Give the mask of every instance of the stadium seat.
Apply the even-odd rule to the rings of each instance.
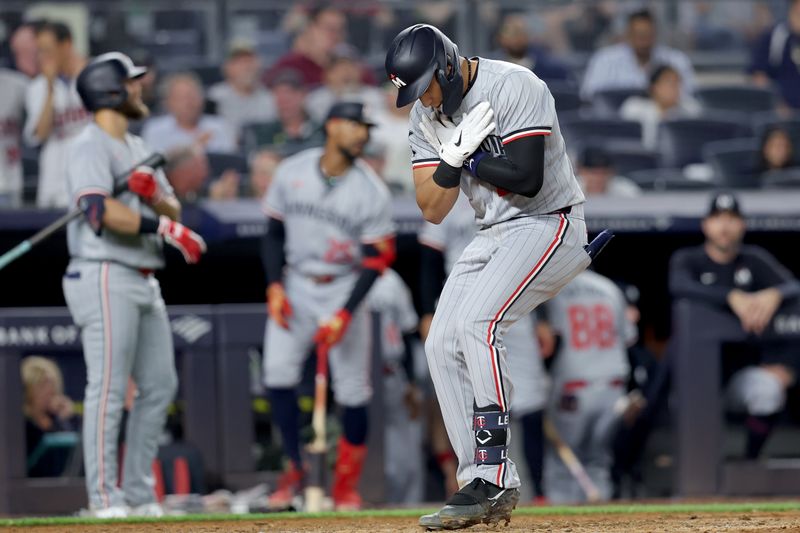
[[[760,182],[757,171],[759,154],[758,141],[753,138],[744,138],[709,142],[703,148],[703,160],[712,167],[717,182],[721,185],[736,188],[756,188],[760,186]]]
[[[607,114],[616,115],[624,102],[629,98],[633,96],[647,96],[647,91],[643,89],[610,89],[597,92],[592,98],[592,106],[595,111],[602,114]]]
[[[583,103],[580,98],[578,89],[573,84],[561,82],[552,82],[547,85],[554,98],[556,110],[559,114],[562,113],[577,111],[581,108]]]
[[[605,145],[604,148],[611,158],[614,167],[619,174],[624,175],[634,171],[650,169],[654,169],[659,167],[659,156],[657,152],[643,148],[639,143],[625,142],[610,142]]]
[[[765,174],[761,177],[762,185],[765,188],[777,189],[780,188],[791,188],[793,189],[800,188],[800,167],[787,168],[789,169],[771,171]]]
[[[713,183],[687,179],[683,174],[682,170],[674,168],[664,168],[660,169],[651,169],[634,171],[627,174],[627,177],[633,181],[644,190],[654,191],[677,190],[706,190],[716,187]]]
[[[599,117],[595,115],[587,115],[583,113],[573,112],[563,114],[559,121],[563,133],[569,144],[572,142],[584,145],[591,144],[604,144],[610,140],[624,140],[636,142],[640,142],[642,133],[640,123],[609,117]]]
[[[776,101],[775,95],[770,89],[748,86],[716,86],[696,89],[695,96],[705,109],[721,111],[733,111],[751,113],[767,112],[775,109]]]
[[[658,150],[662,157],[662,162],[665,166],[681,168],[692,163],[699,163],[703,161],[703,147],[708,143],[714,141],[745,137],[750,133],[745,121],[740,118],[731,118],[712,116],[707,117],[674,119],[663,122],[660,127],[658,143]]]
[[[227,170],[232,169],[237,171],[243,176],[247,175],[248,169],[247,159],[243,155],[224,153],[219,153],[209,152],[207,155],[211,172],[211,178],[215,179],[221,176]]]

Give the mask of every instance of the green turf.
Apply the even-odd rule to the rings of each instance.
[[[435,509],[394,509],[392,510],[369,510],[356,512],[282,513],[233,515],[229,514],[198,514],[157,518],[136,518],[105,520],[75,517],[64,517],[0,519],[0,527],[25,527],[55,525],[73,525],[115,523],[184,522],[223,521],[334,518],[345,518],[349,519],[391,517],[418,517]],[[540,515],[544,516],[563,515],[649,513],[666,513],[775,512],[800,511],[800,502],[726,502],[722,503],[630,504],[599,505],[585,506],[563,506],[521,507],[515,511],[515,515]]]

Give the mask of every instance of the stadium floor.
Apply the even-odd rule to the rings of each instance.
[[[523,507],[516,510],[509,527],[475,526],[467,531],[479,531],[571,533],[608,532],[670,532],[755,532],[786,533],[800,530],[800,501],[747,503],[737,502],[618,505],[574,507]],[[231,532],[254,533],[281,532],[422,532],[416,524],[421,510],[379,510],[354,513],[290,514],[211,516],[204,515],[117,521],[99,521],[71,518],[0,519],[0,531],[12,533],[98,532],[121,533],[146,532],[173,533],[226,533]]]

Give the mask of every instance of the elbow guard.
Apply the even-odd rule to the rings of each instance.
[[[105,200],[106,196],[101,194],[92,193],[81,196],[78,200],[78,205],[83,214],[87,222],[97,236],[101,235],[103,227],[103,221],[105,210]]]
[[[366,269],[370,269],[382,273],[394,263],[396,256],[396,249],[395,238],[393,237],[365,246],[365,256],[362,262],[362,266]]]

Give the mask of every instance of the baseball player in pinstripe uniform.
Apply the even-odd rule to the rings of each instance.
[[[461,487],[439,512],[421,517],[419,525],[432,529],[452,529],[509,519],[519,499],[519,479],[514,462],[508,456],[508,432],[512,390],[503,338],[509,327],[556,293],[592,262],[585,249],[587,237],[582,205],[585,200],[572,169],[558,125],[553,98],[544,82],[529,70],[509,63],[476,57],[468,59],[460,56],[457,47],[435,27],[419,24],[402,31],[391,44],[386,59],[386,72],[398,90],[398,107],[415,101],[410,115],[409,138],[417,202],[426,220],[439,224],[450,211],[462,189],[474,209],[478,232],[449,273],[425,345],[431,374],[451,443],[459,460],[458,480]]]
[[[103,518],[162,514],[155,497],[151,465],[157,453],[157,441],[177,386],[172,338],[166,310],[153,270],[164,267],[163,241],[179,249],[188,263],[197,262],[206,247],[201,237],[177,222],[181,209],[163,172],[140,166],[127,179],[127,191],[113,197],[115,185],[113,178],[152,153],[140,138],[127,132],[129,119],[141,119],[149,113],[141,98],[141,80],[146,70],[135,66],[125,55],[114,52],[97,57],[77,78],[77,89],[87,109],[94,112],[94,119],[73,141],[68,149],[67,188],[73,202],[81,207],[85,214],[68,225],[68,246],[71,260],[63,280],[63,291],[74,322],[80,327],[87,372],[83,424],[83,444],[86,482],[90,509],[92,515]],[[122,487],[118,487],[117,442],[126,391],[131,377],[139,389],[127,425]]]

